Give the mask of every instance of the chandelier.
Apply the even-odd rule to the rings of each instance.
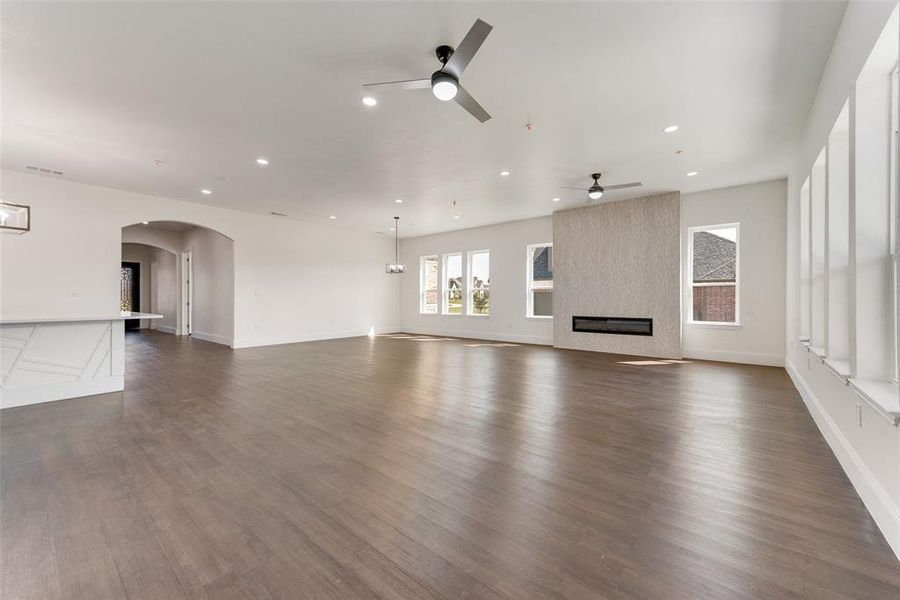
[[[386,264],[386,273],[391,274],[404,274],[406,271],[406,265],[400,263],[399,258],[399,217],[394,216],[395,223],[394,227],[395,237],[395,259],[393,263]]]

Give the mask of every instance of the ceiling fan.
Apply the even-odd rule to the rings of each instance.
[[[591,176],[593,180],[593,184],[589,188],[571,187],[561,186],[560,189],[570,189],[574,190],[587,191],[590,200],[597,200],[601,198],[605,191],[617,190],[622,189],[641,186],[642,182],[634,182],[622,184],[602,186],[598,183],[602,173],[593,173]]]
[[[463,87],[458,80],[491,31],[492,26],[478,18],[456,49],[447,45],[438,46],[435,51],[438,58],[442,64],[441,68],[432,74],[430,78],[365,84],[362,86],[368,90],[414,90],[431,88],[435,97],[442,101],[454,100],[483,124],[492,117]]]

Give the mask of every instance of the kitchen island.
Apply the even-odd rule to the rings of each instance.
[[[0,408],[4,408],[124,390],[124,321],[131,319],[159,319],[164,315],[146,313],[124,312],[114,316],[82,317],[65,317],[3,316],[0,320]]]

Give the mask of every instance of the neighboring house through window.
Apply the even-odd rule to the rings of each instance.
[[[423,256],[420,260],[420,314],[438,314],[439,281],[439,260],[437,256]]]
[[[443,254],[443,277],[442,314],[447,315],[461,315],[463,311],[462,307],[463,295],[462,253]]]
[[[468,259],[469,286],[468,295],[468,316],[488,316],[490,312],[490,257],[488,250],[468,252]]]
[[[729,224],[704,227],[690,228],[691,290],[692,309],[690,322],[707,323],[738,324],[739,320],[738,260],[739,224]]]
[[[530,318],[552,318],[553,312],[552,300],[553,296],[552,243],[545,243],[527,246],[526,278],[527,305],[526,316]]]

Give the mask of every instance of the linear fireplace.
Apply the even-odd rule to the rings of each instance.
[[[572,316],[572,331],[579,332],[600,333],[626,335],[653,336],[653,320],[649,318],[579,316]]]

